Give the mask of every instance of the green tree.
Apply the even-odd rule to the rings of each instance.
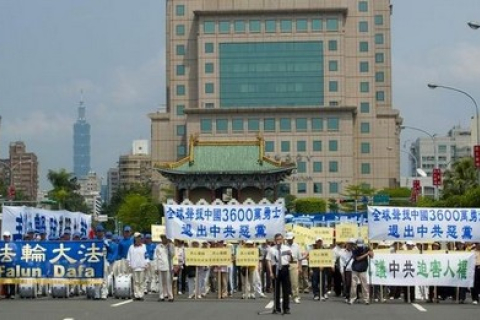
[[[80,188],[75,178],[69,173],[64,169],[60,169],[59,171],[49,170],[47,177],[54,188],[48,192],[49,199],[56,201],[56,209],[63,209],[71,211],[75,211],[87,213],[89,210],[84,198],[76,192]]]
[[[355,206],[358,211],[366,211],[366,205],[361,201],[363,197],[369,197],[375,195],[375,189],[374,189],[363,183],[355,185],[349,185],[345,188],[345,192],[343,196],[352,201],[344,204],[342,204],[342,210],[346,212],[351,212],[355,211]]]
[[[148,196],[132,193],[126,196],[119,208],[118,215],[118,219],[124,224],[130,225],[135,231],[150,232],[152,224],[156,224],[160,222],[160,215],[157,207]]]
[[[411,206],[412,204],[410,199],[411,197],[411,188],[402,187],[400,188],[385,188],[380,190],[375,194],[382,195],[388,195],[390,199],[390,205],[393,206]]]
[[[325,200],[319,198],[307,197],[309,198],[304,198],[296,199],[294,203],[295,203],[295,212],[300,213],[310,214],[315,213],[322,213],[326,212],[326,204]]]
[[[289,194],[284,197],[285,201],[285,205],[287,212],[291,212],[295,211],[295,204],[296,196]]]
[[[340,207],[336,199],[332,198],[329,198],[328,201],[328,211],[332,213],[338,213]]]
[[[453,163],[451,169],[445,171],[443,183],[443,198],[445,199],[453,195],[463,195],[468,190],[473,188],[478,187],[477,174],[473,158],[469,157],[465,158],[462,158],[457,161]]]

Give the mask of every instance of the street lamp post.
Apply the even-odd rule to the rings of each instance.
[[[480,135],[479,114],[479,109],[478,105],[476,101],[471,95],[464,91],[453,87],[440,85],[436,84],[431,84],[431,83],[427,86],[432,89],[441,88],[448,90],[454,91],[462,94],[466,96],[472,101],[475,108],[476,118],[475,117],[476,131],[476,140],[474,144],[474,150],[480,143]],[[477,180],[480,187],[480,168],[478,168],[477,171]],[[477,27],[474,29],[480,28],[480,24],[476,24]],[[474,157],[475,159],[475,154]]]
[[[471,21],[466,24],[471,28],[471,29],[476,30],[480,28],[480,24],[479,22]]]
[[[432,140],[434,152],[434,171],[439,169],[438,168],[438,158],[436,142],[435,136],[424,130],[416,127],[408,126],[401,126],[401,129],[410,129],[418,131],[423,133],[429,136]],[[438,200],[439,198],[439,193],[438,186],[436,183],[432,183],[434,186],[434,200]],[[432,172],[432,180],[434,175]]]
[[[408,155],[414,160],[415,166],[415,177],[418,177],[418,174],[417,169],[419,168],[418,165],[418,161],[414,155],[410,152],[405,150],[400,150],[400,152],[402,152]]]

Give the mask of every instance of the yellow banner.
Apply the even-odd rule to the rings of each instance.
[[[295,236],[295,241],[299,246],[304,247],[309,244],[312,244],[312,236],[309,228],[304,227],[296,225],[293,228],[293,232]]]
[[[369,242],[368,235],[368,226],[360,226],[359,229],[360,234],[360,238],[362,238],[363,239],[365,243],[367,243]]]
[[[339,242],[345,242],[349,240],[350,238],[354,238],[357,239],[358,237],[358,226],[355,224],[347,223],[337,224],[335,231],[336,229],[336,241]]]
[[[210,251],[210,265],[213,266],[227,266],[231,264],[232,264],[232,252],[230,248],[209,248],[211,249],[206,249]]]
[[[211,249],[195,248],[185,248],[185,264],[188,266],[210,266],[210,259],[209,252],[207,252]]]
[[[309,267],[333,267],[334,265],[334,260],[333,253],[331,249],[314,249],[316,250],[311,250],[309,254]]]
[[[152,225],[151,228],[152,241],[156,242],[160,242],[161,240],[160,236],[166,234],[166,230],[165,225]]]
[[[237,250],[236,261],[236,265],[239,266],[257,266],[259,262],[259,253],[258,249],[254,248],[240,248]]]
[[[334,236],[334,229],[330,227],[315,227],[310,229],[310,231],[314,239],[313,240],[314,242],[317,237],[321,237],[324,245],[329,245],[333,244]]]

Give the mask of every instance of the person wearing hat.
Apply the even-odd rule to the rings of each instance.
[[[285,237],[287,244],[286,244],[290,249],[292,254],[292,258],[290,262],[290,267],[289,269],[291,285],[292,292],[291,292],[293,300],[296,304],[300,304],[299,288],[298,284],[299,276],[299,271],[301,271],[301,262],[303,258],[300,247],[297,243],[294,242],[294,235],[292,232],[288,232]]]
[[[206,297],[210,289],[209,283],[210,273],[210,266],[199,266],[197,270],[198,270],[199,284],[199,291],[201,295],[201,297]],[[206,249],[210,248],[209,247],[209,243],[206,241],[201,241],[201,248]]]
[[[188,299],[192,299],[196,297],[198,299],[202,298],[199,288],[196,288],[196,277],[198,276],[196,273],[197,268],[198,267],[194,266],[185,265],[183,269],[187,278],[188,294]],[[200,244],[198,240],[193,240],[191,243],[191,247],[194,248],[199,248]]]
[[[146,288],[145,287],[145,271],[149,265],[149,261],[147,258],[147,253],[145,245],[142,242],[141,234],[138,232],[134,232],[133,239],[134,243],[130,247],[128,251],[126,260],[130,269],[133,273],[134,291],[134,299],[137,300],[143,301]]]
[[[352,282],[350,291],[350,299],[349,304],[353,304],[354,300],[353,296],[357,290],[357,285],[361,283],[362,296],[366,305],[370,304],[369,303],[369,292],[370,292],[367,275],[368,266],[369,262],[369,258],[373,258],[373,251],[365,245],[363,239],[359,238],[356,243],[357,244],[357,248],[353,250],[352,255]]]
[[[15,299],[16,291],[16,285],[14,284],[4,284],[3,286],[3,290],[6,298],[9,299]],[[16,244],[11,242],[12,235],[10,231],[4,231],[3,234],[3,240],[5,243],[5,250],[8,246],[10,250],[10,252],[14,252],[16,249]]]
[[[23,240],[26,241],[33,241],[35,238],[35,230],[31,228],[28,228]]]
[[[47,241],[47,234],[45,229],[43,228],[39,230],[39,233],[40,237],[39,241]]]
[[[353,250],[357,239],[350,238],[352,239],[347,240],[345,246],[340,255],[340,270],[342,274],[342,278],[344,286],[343,290],[344,290],[345,301],[347,304],[350,300],[350,296],[352,279],[352,266],[353,260],[352,256]]]
[[[113,268],[115,277],[122,275],[129,274],[128,265],[126,259],[128,252],[129,248],[133,245],[132,230],[130,226],[125,226],[123,232],[123,237],[120,239],[118,244],[117,259]]]
[[[255,287],[254,280],[256,267],[254,266],[250,266],[248,267],[241,267],[240,272],[240,273],[242,280],[243,288],[243,292],[242,299],[249,299],[247,298],[255,299]],[[250,249],[254,248],[254,243],[252,240],[248,240],[244,242],[243,247],[246,248]]]
[[[95,285],[99,291],[100,293],[100,297],[96,297],[97,299],[99,298],[103,300],[107,299],[108,293],[108,273],[109,267],[108,260],[104,260],[104,274],[103,281],[101,285]],[[104,252],[108,257],[109,243],[108,241],[105,237],[105,231],[104,227],[100,224],[96,226],[95,231],[95,236],[94,240],[95,240],[103,242],[104,246]]]
[[[166,235],[161,235],[161,242],[156,246],[154,255],[154,259],[156,267],[156,271],[159,278],[159,283],[158,287],[159,297],[158,301],[165,301],[166,297],[170,302],[174,302],[173,293],[173,265],[174,249],[173,245],[168,242]]]
[[[118,252],[118,244],[114,241],[113,240],[113,233],[109,231],[105,233],[105,236],[108,242],[107,253],[108,270],[108,274],[112,273],[114,268],[114,265],[117,260]]]
[[[325,268],[315,267],[311,267],[312,273],[312,288],[313,292],[314,300],[319,300],[326,301],[324,300],[329,297],[326,293],[326,282],[327,278],[325,273],[320,271]],[[313,245],[312,250],[323,249],[323,240],[321,237],[317,237]],[[322,273],[322,281],[319,280]],[[320,282],[322,283],[320,287]]]

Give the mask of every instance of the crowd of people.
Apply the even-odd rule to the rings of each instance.
[[[176,295],[185,295],[190,299],[201,299],[214,292],[222,299],[228,299],[238,291],[243,299],[265,298],[267,294],[273,294],[275,301],[274,312],[290,313],[290,299],[297,304],[301,303],[301,295],[312,294],[312,300],[323,301],[335,296],[344,299],[347,304],[363,301],[369,305],[371,296],[373,301],[382,302],[392,299],[402,299],[406,302],[414,302],[421,299],[430,302],[436,302],[450,298],[464,304],[469,290],[473,304],[477,304],[480,287],[480,246],[472,243],[457,242],[448,244],[446,248],[441,249],[440,243],[424,244],[414,243],[410,241],[393,243],[383,242],[368,245],[361,239],[350,239],[344,243],[324,244],[323,239],[318,236],[313,243],[305,245],[296,243],[294,233],[277,234],[273,240],[255,244],[252,240],[229,243],[222,241],[185,241],[170,239],[162,234],[160,242],[152,242],[152,235],[135,232],[128,226],[124,227],[122,236],[116,236],[98,224],[93,238],[104,242],[106,251],[105,268],[103,283],[97,286],[99,293],[96,299],[107,299],[111,285],[110,295],[115,289],[113,282],[123,276],[130,277],[133,288],[133,299],[144,300],[144,296],[149,293],[158,294],[158,301],[173,301]],[[383,249],[392,253],[413,250],[420,253],[428,248],[432,250],[457,251],[473,250],[477,256],[474,286],[471,288],[374,286],[369,284],[368,271],[369,259],[373,257],[376,249]],[[232,252],[231,264],[222,266],[190,266],[186,264],[185,251],[187,247],[198,248],[230,248]],[[258,248],[258,266],[240,267],[235,264],[236,251],[241,247]],[[331,249],[333,258],[332,267],[309,267],[309,251],[315,249]],[[45,241],[45,232],[29,230],[23,239],[27,241]],[[16,285],[6,284],[3,289],[6,298],[14,298],[16,294]],[[49,239],[59,241],[82,240],[79,234],[65,234],[58,239]],[[5,231],[2,239],[7,242],[12,240],[10,232]]]

